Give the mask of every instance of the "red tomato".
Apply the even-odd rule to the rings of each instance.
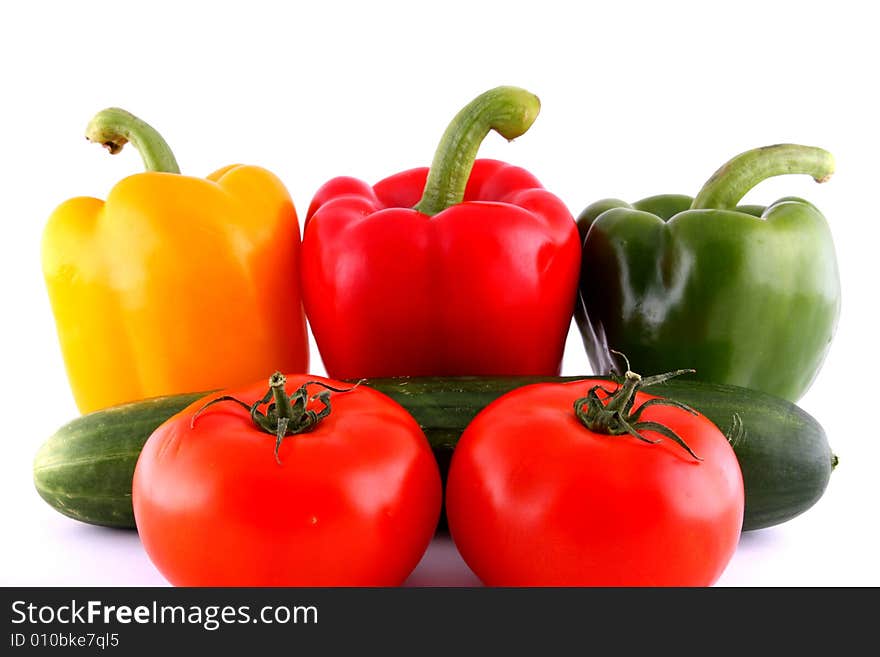
[[[417,422],[395,401],[369,388],[359,387],[347,392],[330,392],[331,412],[308,431],[283,438],[275,460],[276,437],[257,428],[244,407],[229,400],[206,407],[193,422],[193,415],[218,393],[198,401],[160,426],[148,440],[138,460],[133,483],[133,502],[138,531],[150,559],[172,584],[186,586],[385,586],[401,584],[419,562],[436,529],[443,497],[438,469],[429,445]],[[292,375],[286,384],[289,393],[308,381],[319,381],[340,389],[351,385],[310,375]],[[250,405],[265,395],[266,382],[228,393]],[[314,396],[325,389],[310,384],[308,409],[319,413],[323,403]]]
[[[658,422],[673,430],[702,460],[697,460],[676,442],[652,430],[640,430],[644,438],[661,441],[652,445],[629,435],[609,435],[590,431],[575,415],[572,403],[596,383],[577,382],[562,384],[538,384],[517,389],[493,402],[472,421],[454,450],[446,490],[446,509],[451,536],[467,564],[487,586],[708,586],[718,579],[735,551],[742,524],[744,501],[742,475],[734,453],[723,434],[706,418],[671,406],[649,405],[639,419]],[[638,392],[635,399],[635,409],[653,396]],[[610,381],[604,384],[610,391],[618,387]]]

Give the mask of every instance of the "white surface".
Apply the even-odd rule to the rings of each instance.
[[[185,173],[202,176],[232,161],[262,164],[285,180],[302,217],[316,188],[330,177],[346,173],[371,181],[412,166],[427,165],[448,118],[479,92],[502,83],[524,86],[542,97],[542,113],[528,134],[509,145],[493,134],[480,153],[527,167],[576,214],[591,201],[610,196],[633,199],[664,192],[694,193],[713,170],[730,156],[752,147],[785,141],[821,145],[836,154],[838,173],[823,187],[797,176],[766,182],[746,198],[758,203],[791,194],[807,197],[822,209],[831,223],[840,259],[844,298],[839,328],[825,367],[800,405],[822,422],[841,462],[823,499],[805,515],[775,528],[747,534],[718,585],[880,585],[878,506],[878,430],[872,417],[877,366],[876,292],[878,251],[876,62],[880,61],[870,3],[742,2],[719,11],[706,3],[608,3],[600,7],[569,2],[313,3],[308,7],[252,1],[232,4],[6,3],[0,11],[0,120],[5,134],[0,169],[5,219],[0,249],[4,306],[0,389],[6,412],[0,475],[3,539],[0,543],[0,585],[162,585],[165,580],[152,568],[134,533],[88,527],[57,515],[37,497],[30,480],[31,459],[45,437],[77,414],[68,388],[40,271],[39,242],[44,221],[55,205],[76,194],[103,197],[118,179],[141,168],[133,150],[113,158],[81,137],[91,114],[108,105],[124,106],[154,124],[170,142]],[[476,583],[448,541],[436,541],[408,583],[422,585]],[[587,373],[588,364],[576,332],[571,331],[563,373]],[[324,372],[316,356],[313,372]]]

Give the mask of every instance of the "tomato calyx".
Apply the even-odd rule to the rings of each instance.
[[[600,385],[596,385],[590,388],[585,396],[574,400],[574,410],[579,421],[588,429],[595,432],[611,435],[630,435],[646,443],[657,444],[661,440],[652,440],[643,435],[641,431],[650,430],[674,441],[689,453],[695,460],[702,461],[679,435],[668,427],[657,422],[640,420],[645,409],[651,406],[662,405],[675,407],[697,416],[697,411],[681,402],[663,398],[654,398],[646,401],[633,410],[636,394],[640,388],[664,382],[677,376],[696,371],[691,369],[678,370],[645,378],[627,368],[622,381],[614,391]],[[599,396],[599,390],[606,394],[605,399]]]
[[[221,402],[234,402],[247,409],[253,422],[259,429],[276,437],[274,452],[276,462],[280,465],[279,450],[283,439],[287,436],[309,432],[331,413],[330,392],[348,392],[358,387],[360,381],[350,388],[336,388],[319,381],[306,381],[288,396],[286,392],[286,377],[277,370],[269,379],[269,389],[263,397],[252,404],[248,404],[231,395],[224,395],[211,400],[198,409],[192,417],[190,427],[194,426],[197,419],[208,407]],[[311,385],[321,386],[325,389],[310,396],[307,389]],[[317,401],[322,405],[318,411],[306,407],[308,403]],[[264,413],[260,411],[259,406],[269,403]]]

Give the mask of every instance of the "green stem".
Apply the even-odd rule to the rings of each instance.
[[[276,371],[269,379],[269,385],[272,396],[275,403],[275,408],[277,417],[285,417],[291,420],[295,420],[294,409],[292,408],[291,401],[286,392],[286,377],[281,373]]]
[[[834,170],[834,159],[830,153],[820,148],[791,144],[777,144],[747,151],[733,158],[716,171],[705,184],[693,201],[690,209],[733,209],[748,191],[767,178],[788,174],[804,174],[812,176],[817,182],[825,182],[830,178]]]
[[[434,215],[445,209],[461,202],[480,145],[492,129],[510,141],[524,134],[534,122],[540,110],[540,100],[533,94],[518,87],[502,86],[485,92],[466,105],[454,118],[445,131],[436,150],[421,200],[416,204],[415,209],[427,215]]]
[[[360,381],[350,388],[336,388],[319,381],[306,381],[289,397],[286,392],[286,378],[280,371],[276,371],[269,379],[269,389],[262,398],[250,404],[229,395],[220,396],[206,403],[194,413],[189,426],[194,427],[197,419],[207,408],[215,404],[225,402],[233,402],[249,410],[250,416],[257,428],[275,436],[275,459],[281,465],[278,453],[285,436],[304,433],[312,430],[331,413],[330,393],[335,392],[342,393],[352,391],[360,385]],[[309,396],[308,385],[316,385],[325,389],[315,395]],[[266,412],[260,411],[259,406],[270,403],[270,399],[275,404]],[[309,401],[317,401],[320,405],[318,411],[308,408]]]
[[[696,455],[683,439],[671,429],[657,422],[640,419],[645,407],[661,405],[671,406],[696,416],[696,411],[680,402],[662,398],[653,398],[634,408],[636,394],[641,387],[662,382],[685,373],[692,373],[694,370],[678,370],[645,378],[627,369],[622,382],[616,390],[608,390],[600,385],[595,385],[589,389],[586,396],[576,399],[573,404],[576,417],[587,429],[596,433],[617,436],[627,434],[646,443],[655,444],[661,441],[647,438],[642,431],[652,431],[672,440],[679,445],[698,461],[703,459]],[[598,395],[599,390],[608,396],[604,399]]]
[[[86,137],[89,141],[103,145],[112,155],[120,152],[125,144],[130,142],[139,152],[147,171],[174,173],[180,173],[179,167],[169,146],[157,131],[148,124],[125,110],[117,108],[107,108],[97,113],[89,123],[86,129]]]
[[[608,411],[624,411],[633,401],[636,393],[641,386],[642,378],[639,374],[630,371],[626,371],[624,378],[623,383],[616,393],[611,396],[605,403],[604,408]]]

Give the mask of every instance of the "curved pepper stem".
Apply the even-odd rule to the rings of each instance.
[[[512,140],[524,134],[534,122],[540,110],[540,101],[535,95],[523,89],[509,86],[501,86],[483,93],[468,104],[455,116],[444,133],[437,148],[429,173],[423,195],[414,209],[425,214],[434,215],[462,201],[467,183],[479,148],[490,130],[494,130],[508,140]]]
[[[716,171],[704,185],[692,203],[691,209],[734,209],[747,192],[767,178],[788,174],[804,174],[812,176],[819,183],[827,181],[834,171],[834,159],[830,153],[820,148],[791,144],[777,144],[747,151],[733,158]]]
[[[130,143],[140,152],[146,171],[180,173],[179,167],[169,146],[157,131],[148,124],[125,110],[117,108],[107,108],[97,113],[89,123],[86,129],[86,137],[89,141],[103,145],[112,154],[119,153],[126,143]]]

